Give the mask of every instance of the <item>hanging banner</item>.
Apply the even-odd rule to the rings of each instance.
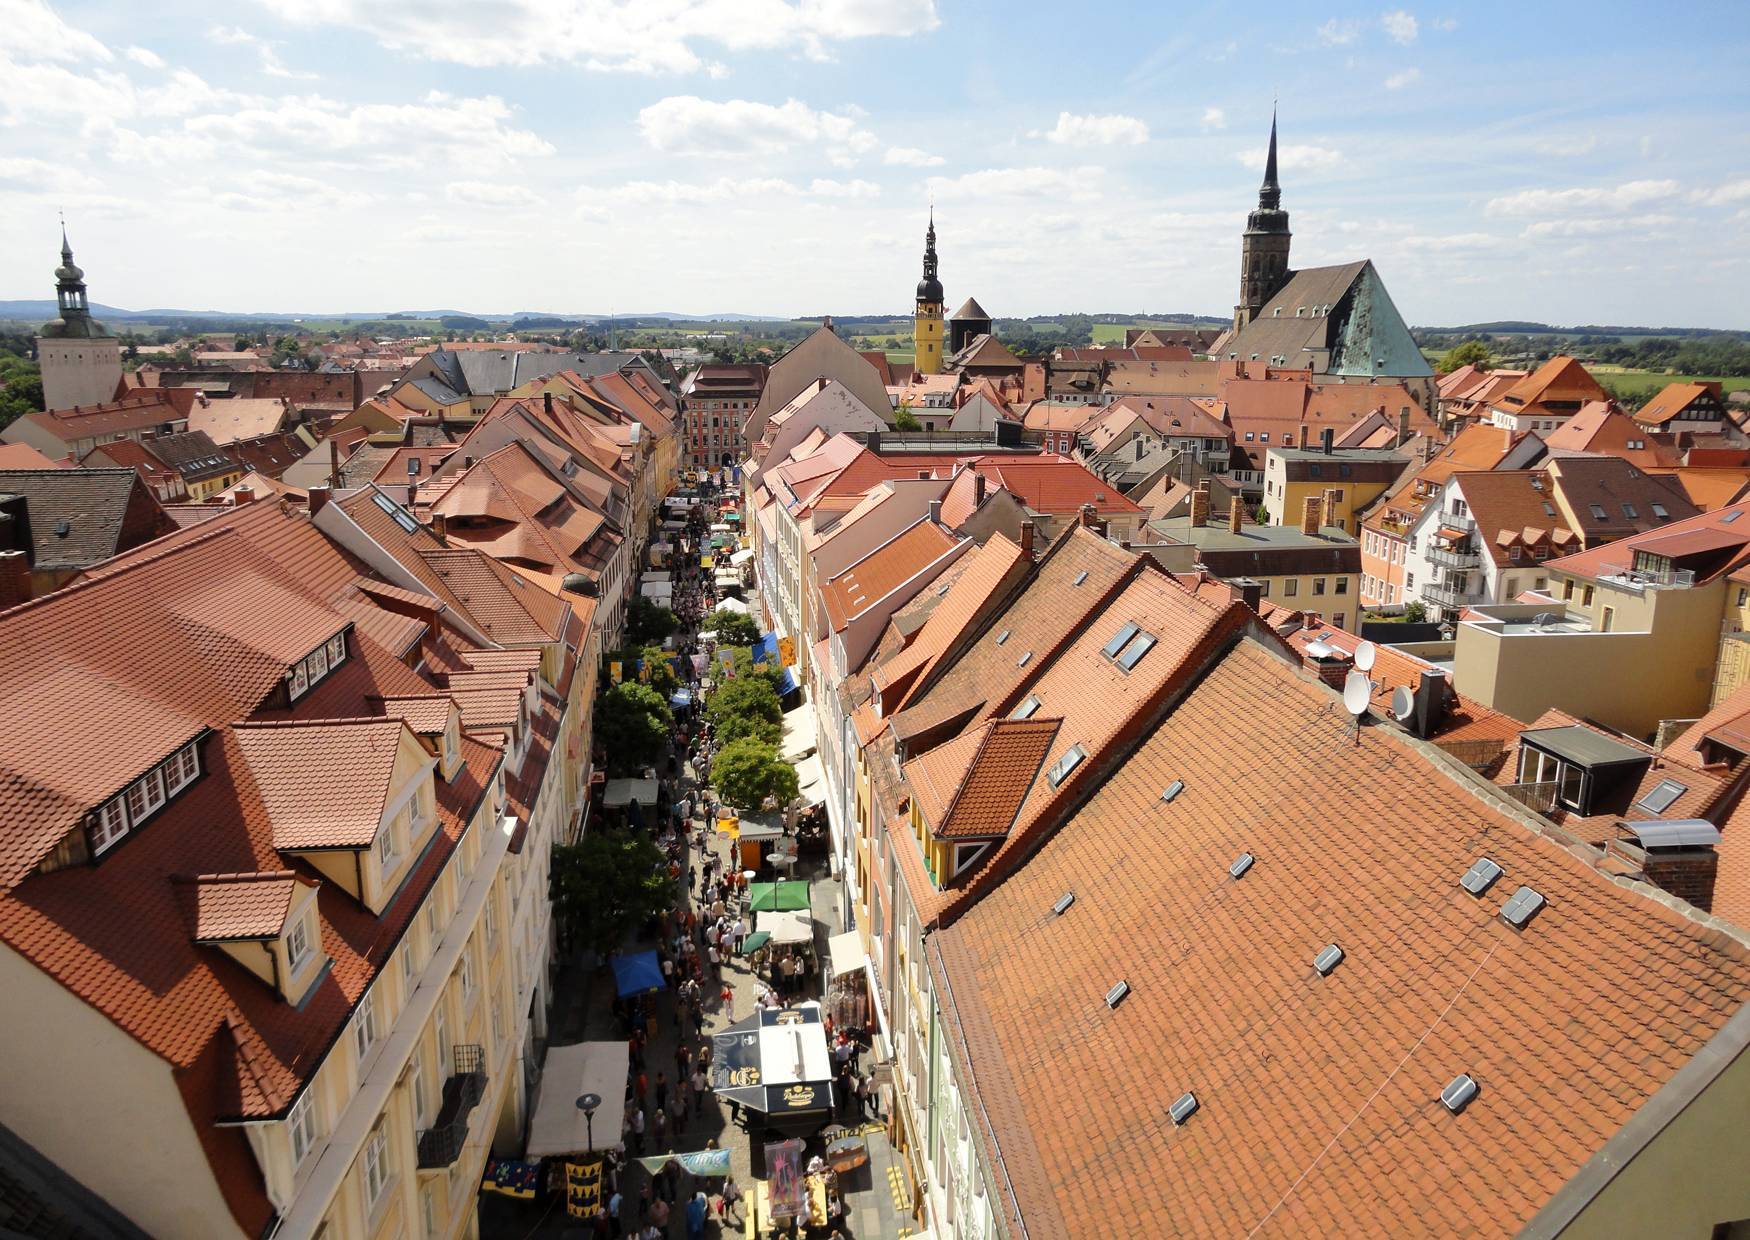
[[[693,668],[693,673],[695,677],[703,677],[705,673],[708,660],[706,655],[702,654],[694,654],[690,656]]]
[[[726,1149],[711,1149],[700,1151],[642,1157],[636,1160],[651,1174],[657,1174],[671,1159],[678,1161],[683,1170],[694,1176],[727,1176],[730,1170],[730,1151]]]
[[[726,680],[734,677],[734,663],[733,654],[730,649],[726,648],[720,651],[721,662]]]
[[[780,636],[778,640],[778,649],[782,665],[786,667],[796,666],[796,651],[794,638],[789,636]]]
[[[638,675],[639,681],[647,683],[650,679],[650,671],[645,660],[641,659],[637,661]]]
[[[769,1212],[773,1219],[789,1219],[797,1217],[806,1209],[808,1190],[802,1174],[803,1143],[799,1140],[792,1140],[769,1144],[764,1147],[765,1161],[768,1172],[768,1190]]]
[[[611,679],[614,684],[619,684],[622,680],[622,663],[619,661],[610,661],[610,668]]]
[[[565,1162],[565,1184],[567,1212],[574,1217],[592,1219],[602,1203],[601,1185],[603,1161],[599,1158],[583,1163]]]

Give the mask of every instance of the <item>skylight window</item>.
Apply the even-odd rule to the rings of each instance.
[[[1128,994],[1130,989],[1127,981],[1121,980],[1108,991],[1105,997],[1105,1002],[1109,1009],[1115,1009],[1118,1005]]]
[[[1473,896],[1482,896],[1503,872],[1502,867],[1487,857],[1480,857],[1460,879],[1460,885]]]
[[[1065,753],[1048,771],[1047,778],[1052,788],[1058,788],[1087,756],[1085,748],[1078,743]]]
[[[1030,660],[1033,652],[1029,651],[1023,652],[1017,661],[1017,667],[1025,667]]]
[[[1329,976],[1344,959],[1344,951],[1335,943],[1328,945],[1317,954],[1313,963],[1316,971],[1322,976]]]
[[[1656,518],[1665,519],[1669,516],[1668,510],[1662,504],[1655,502],[1650,505],[1652,513]]]
[[[1474,1079],[1469,1074],[1460,1074],[1441,1092],[1440,1099],[1443,1105],[1454,1114],[1461,1112],[1476,1095],[1479,1087]]]
[[[1103,648],[1104,655],[1109,658],[1115,658],[1118,653],[1140,630],[1140,626],[1132,622],[1126,622]]]
[[[1054,904],[1052,910],[1054,915],[1061,916],[1068,910],[1075,900],[1074,892],[1065,892]]]
[[[1238,879],[1244,876],[1253,866],[1255,859],[1252,853],[1244,852],[1230,865],[1229,872],[1231,877]]]
[[[1082,585],[1087,579],[1089,575],[1088,571],[1084,570],[1078,573],[1071,585],[1078,587]]]
[[[1127,672],[1133,668],[1157,641],[1154,635],[1144,632],[1138,632],[1117,657],[1116,662]]]
[[[1166,803],[1171,803],[1183,790],[1185,786],[1183,780],[1175,780],[1162,791],[1161,800]]]
[[[1607,520],[1607,512],[1601,504],[1593,503],[1589,505],[1592,516],[1597,520]]]
[[[1012,712],[1009,718],[1013,720],[1024,720],[1030,718],[1039,708],[1041,704],[1036,695],[1029,694]]]
[[[1634,505],[1630,503],[1624,502],[1621,506],[1625,518],[1632,520],[1638,519],[1638,513]]]
[[[1187,1091],[1174,1101],[1169,1108],[1169,1115],[1176,1127],[1182,1125],[1199,1109],[1199,1103],[1194,1093]]]
[[[1005,629],[998,634],[995,644],[1002,645],[1008,640],[1011,635],[1011,630]]]
[[[1516,929],[1523,929],[1537,914],[1546,903],[1545,898],[1539,893],[1527,886],[1522,886],[1504,903],[1499,914],[1509,925]]]
[[[1635,804],[1635,807],[1654,814],[1663,813],[1688,789],[1686,785],[1668,778],[1662,780]]]
[[[1741,510],[1735,509],[1721,517],[1720,524],[1730,524],[1736,521],[1741,514]],[[1657,506],[1654,512],[1658,512]]]

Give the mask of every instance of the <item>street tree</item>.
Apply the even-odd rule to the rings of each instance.
[[[632,599],[628,605],[626,624],[626,636],[628,644],[634,646],[657,645],[677,631],[680,623],[672,610],[658,605],[641,596]]]
[[[564,933],[573,944],[606,956],[622,946],[646,924],[666,911],[672,900],[672,883],[661,851],[648,835],[619,828],[594,828],[576,845],[556,845],[551,854],[550,895]]]
[[[798,794],[799,784],[795,768],[780,757],[775,747],[749,736],[724,745],[712,762],[711,773],[713,785],[726,803],[750,811],[756,811],[769,799],[775,799],[780,806],[786,804]]]
[[[738,718],[761,720],[773,725],[782,725],[782,705],[770,678],[737,669],[737,674],[716,687],[705,702],[705,715],[719,735],[730,720]]]
[[[703,623],[702,629],[717,632],[720,644],[732,646],[749,646],[760,638],[758,625],[748,614],[720,607],[712,612]]]
[[[1463,342],[1447,351],[1440,359],[1437,369],[1443,373],[1451,373],[1469,364],[1487,370],[1492,355],[1489,346],[1481,340],[1472,339]]]
[[[672,714],[663,695],[648,685],[628,680],[615,686],[604,695],[595,718],[595,735],[604,748],[610,772],[622,776],[653,766],[662,759],[672,723]]]

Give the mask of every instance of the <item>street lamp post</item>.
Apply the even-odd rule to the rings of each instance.
[[[588,1140],[588,1151],[593,1153],[593,1115],[603,1101],[600,1095],[593,1093],[585,1093],[576,1099],[575,1105],[585,1115]]]

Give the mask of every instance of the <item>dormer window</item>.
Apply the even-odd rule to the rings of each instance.
[[[89,829],[90,852],[94,856],[104,853],[166,805],[169,800],[194,781],[199,776],[199,762],[196,742],[191,741],[158,766],[151,769],[98,809],[92,818]]]
[[[347,658],[345,630],[329,639],[291,667],[287,674],[289,701],[296,702],[341,665]]]

